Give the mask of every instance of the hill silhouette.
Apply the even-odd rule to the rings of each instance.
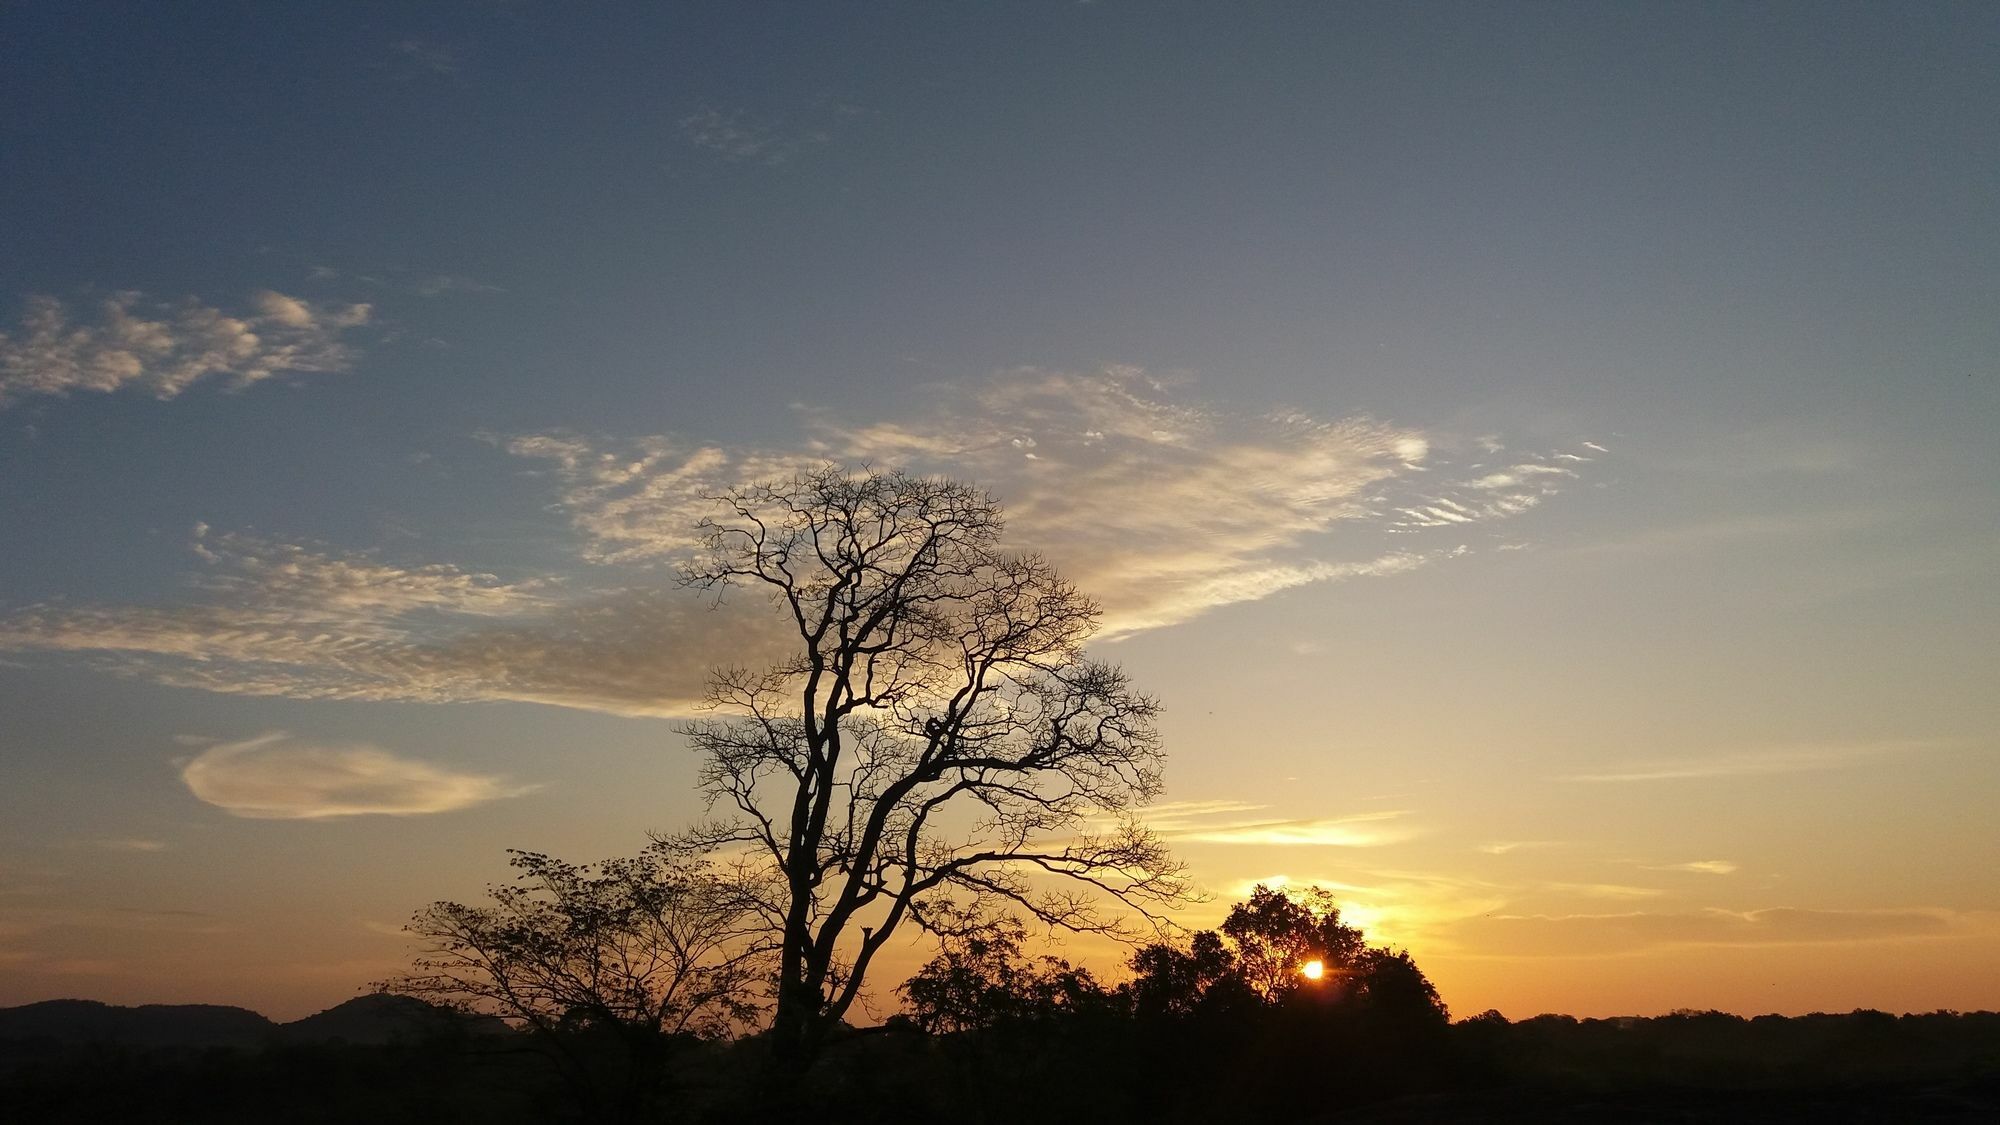
[[[420,1041],[454,1029],[502,1030],[496,1021],[469,1021],[449,1009],[410,997],[370,993],[295,1021],[280,1023],[242,1007],[203,1004],[119,1006],[92,1000],[62,999],[0,1009],[0,1042],[111,1046],[137,1048],[251,1048],[280,1044],[344,1043],[369,1046]]]
[[[0,1040],[41,1040],[66,1044],[111,1044],[140,1047],[256,1046],[271,1037],[279,1026],[258,1013],[238,1007],[214,1005],[143,1005],[135,1007],[115,1006],[92,1000],[60,999],[0,1010]]]
[[[290,1043],[345,1043],[357,1045],[377,1045],[418,1042],[459,1031],[494,1034],[507,1032],[506,1025],[498,1020],[466,1017],[456,1011],[412,997],[372,992],[323,1011],[274,1028],[279,1041]]]

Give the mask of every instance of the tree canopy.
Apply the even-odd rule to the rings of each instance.
[[[1449,1013],[1433,985],[1405,951],[1367,945],[1363,932],[1342,922],[1332,893],[1313,886],[1291,894],[1259,884],[1247,899],[1234,905],[1217,931],[1195,932],[1185,947],[1159,942],[1137,950],[1130,963],[1136,978],[1127,986],[1140,1012],[1179,1018],[1251,1005],[1269,1007],[1303,1004],[1369,1013],[1374,1017],[1443,1024]]]
[[[604,1116],[643,1114],[660,1095],[664,1057],[677,1040],[719,1039],[755,1022],[769,966],[770,942],[755,909],[754,889],[695,850],[657,842],[637,856],[581,865],[533,852],[510,852],[515,882],[491,886],[487,906],[438,901],[419,912],[404,929],[422,943],[410,972],[376,985],[384,991],[413,996],[475,1016],[496,1018],[532,1033],[583,1102]]]

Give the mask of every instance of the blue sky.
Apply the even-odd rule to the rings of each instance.
[[[695,814],[691,761],[672,729],[704,672],[764,635],[677,596],[669,575],[703,491],[826,458],[949,473],[994,489],[1022,547],[1044,550],[1107,608],[1105,652],[1166,701],[1173,831],[1220,902],[1257,877],[1333,883],[1371,929],[1410,946],[1459,1010],[2000,1006],[1959,971],[2000,949],[1993,891],[1994,630],[2000,625],[2000,221],[2000,19],[1989,5],[1137,5],[9,5],[0,24],[0,758],[0,1003],[62,995],[223,1000],[304,1012],[395,968],[399,920],[431,897],[475,895],[508,846],[611,855]],[[1860,982],[1838,966],[1888,950],[1936,968]]]

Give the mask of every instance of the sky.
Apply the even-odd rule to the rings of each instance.
[[[1410,949],[1456,1013],[2000,1009],[2000,658],[2000,8],[1984,4],[889,4],[217,3],[16,3],[0,12],[0,1001],[233,1002],[288,1019],[336,1004],[406,963],[402,922],[432,899],[476,900],[516,847],[582,860],[629,853],[702,815],[694,756],[677,730],[713,666],[756,657],[759,634],[674,583],[705,495],[827,461],[950,475],[989,488],[1008,512],[1008,545],[1045,554],[1104,608],[1094,649],[1163,701],[1168,795],[1149,815],[1210,896],[1182,920],[1210,926],[1255,883],[1329,887],[1372,939]],[[1077,941],[1062,949],[1115,979],[1121,951]]]

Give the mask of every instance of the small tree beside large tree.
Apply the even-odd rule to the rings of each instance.
[[[420,943],[411,971],[374,985],[378,990],[420,998],[472,1017],[494,1019],[529,1034],[593,1120],[650,1120],[667,1090],[669,1065],[677,1045],[731,1036],[757,1021],[772,948],[755,905],[761,898],[740,871],[714,864],[699,850],[657,842],[637,856],[581,865],[534,852],[512,851],[515,881],[489,887],[490,904],[439,901],[418,912],[404,929]]]

